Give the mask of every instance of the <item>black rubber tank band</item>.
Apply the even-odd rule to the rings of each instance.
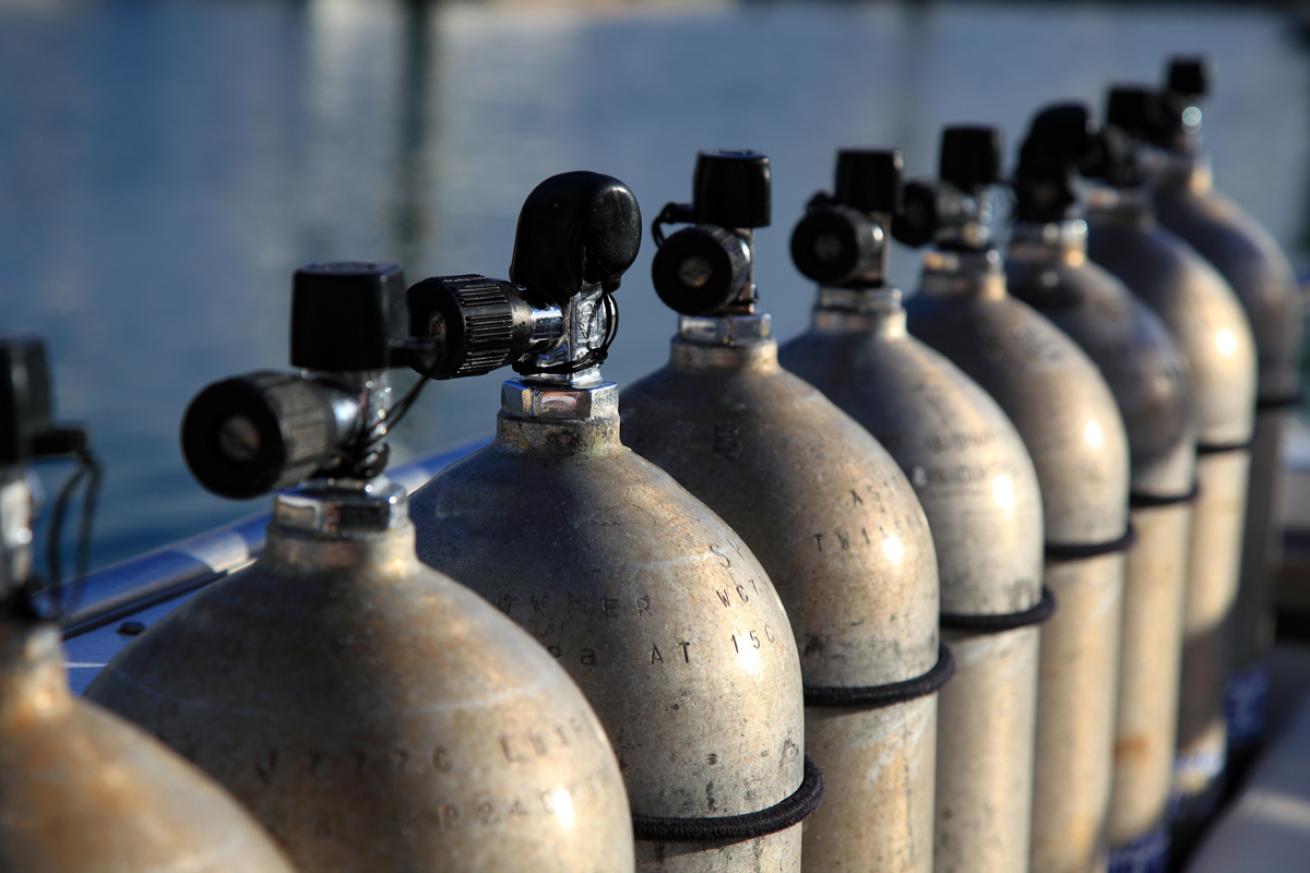
[[[1195,502],[1200,492],[1199,482],[1193,484],[1189,491],[1183,493],[1171,495],[1163,495],[1134,491],[1130,492],[1129,504],[1131,508],[1155,508]]]
[[[938,692],[955,673],[955,662],[949,647],[943,642],[939,642],[938,658],[934,666],[924,674],[905,680],[873,686],[849,687],[805,687],[804,692],[804,701],[807,706],[822,707],[882,707],[904,702]]]
[[[1250,450],[1254,443],[1254,436],[1244,441],[1221,443],[1198,443],[1196,452],[1198,456],[1218,454]]]
[[[763,836],[784,830],[802,821],[819,807],[823,794],[823,783],[820,770],[807,754],[804,760],[804,776],[800,787],[792,794],[773,806],[760,811],[732,816],[688,818],[632,815],[635,839],[665,842],[734,842]]]
[[[1083,544],[1079,543],[1046,543],[1044,547],[1045,556],[1048,563],[1083,560],[1129,550],[1136,543],[1136,533],[1130,525],[1122,536],[1115,539],[1098,543]]]
[[[1258,398],[1256,404],[1257,413],[1277,411],[1300,405],[1303,398],[1303,393],[1299,390],[1295,393],[1280,395],[1270,395]]]
[[[1003,614],[981,615],[954,613],[941,613],[940,624],[944,629],[986,633],[1001,632],[1046,623],[1054,614],[1057,607],[1056,598],[1051,590],[1044,587],[1039,602],[1026,610]]]

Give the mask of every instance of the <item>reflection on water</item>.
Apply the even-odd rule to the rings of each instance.
[[[1067,96],[1096,100],[1107,79],[1154,79],[1169,51],[1206,51],[1218,62],[1219,88],[1207,126],[1221,186],[1244,202],[1286,244],[1303,238],[1297,192],[1306,190],[1306,59],[1278,16],[1261,8],[1075,4],[735,5],[590,13],[336,0],[84,4],[71,2],[0,3],[0,276],[5,328],[39,332],[52,343],[62,413],[89,421],[110,468],[96,560],[115,559],[250,510],[204,494],[186,475],[176,445],[176,426],[187,401],[204,382],[236,371],[285,365],[289,272],[305,260],[354,258],[398,260],[414,276],[439,272],[505,273],[517,207],[537,180],[564,169],[589,168],[617,175],[634,187],[649,218],[665,200],[687,198],[693,154],[700,147],[755,146],[774,158],[776,227],[762,232],[758,280],[782,336],[801,330],[812,293],[787,261],[786,237],[808,194],[827,184],[836,145],[899,144],[913,173],[932,171],[938,127],[946,121],[994,121],[1015,140],[1037,103]],[[487,434],[497,406],[496,376],[432,386],[402,431],[401,455]],[[649,243],[620,293],[624,325],[606,374],[623,383],[661,364],[673,322],[648,285]],[[914,281],[915,261],[902,250],[892,270],[901,283]]]

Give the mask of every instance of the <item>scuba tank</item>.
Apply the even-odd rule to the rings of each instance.
[[[142,724],[219,779],[261,819],[303,870],[366,873],[381,871],[620,873],[633,870],[631,824],[616,760],[600,725],[567,675],[528,636],[473,593],[417,562],[404,490],[381,476],[388,456],[384,438],[412,402],[415,391],[393,404],[385,368],[431,355],[404,338],[403,276],[395,265],[317,264],[297,271],[293,290],[291,362],[299,373],[258,372],[210,384],[191,402],[181,430],[189,467],[204,486],[226,497],[246,497],[278,489],[263,555],[252,566],[208,587],[133,643],[98,676],[87,695]]]
[[[796,873],[800,870],[801,820],[819,801],[819,775],[806,761],[801,671],[787,615],[764,569],[736,533],[667,474],[625,447],[619,440],[618,389],[599,372],[618,324],[614,293],[640,247],[641,219],[635,197],[620,181],[597,173],[573,172],[546,179],[527,197],[520,214],[508,281],[470,275],[430,278],[408,289],[414,324],[444,347],[438,376],[472,375],[512,364],[521,377],[503,383],[496,435],[491,445],[450,467],[415,494],[412,507],[420,559],[460,577],[545,644],[583,688],[615,744],[634,815],[639,870],[706,873]]]
[[[1281,561],[1283,519],[1281,447],[1299,397],[1299,365],[1304,319],[1303,305],[1292,267],[1272,236],[1236,205],[1213,189],[1209,162],[1200,147],[1201,102],[1209,90],[1209,67],[1202,58],[1177,58],[1169,64],[1160,127],[1153,141],[1161,148],[1151,180],[1158,220],[1211,262],[1231,286],[1245,310],[1254,335],[1258,365],[1256,411],[1239,588],[1234,613],[1228,692],[1228,753],[1249,759],[1259,744],[1264,730],[1268,672],[1267,657],[1273,642],[1271,580]]]
[[[924,252],[920,290],[906,305],[909,331],[946,356],[987,390],[1011,419],[1031,455],[1040,484],[1044,518],[1045,583],[1060,607],[1041,634],[1033,809],[1031,868],[1036,873],[1104,870],[1116,699],[1120,613],[1125,551],[1132,541],[1127,515],[1129,469],[1126,436],[1112,395],[1089,358],[1053,325],[1007,293],[1000,257],[988,229],[985,190],[999,180],[1000,132],[987,127],[950,127],[943,133],[939,179],[906,185],[902,210],[893,220],[892,235],[908,245],[935,244]]]
[[[621,404],[623,431],[632,450],[660,466],[727,521],[760,560],[783,601],[799,648],[806,700],[805,747],[825,775],[825,805],[804,825],[803,870],[819,872],[931,873],[937,692],[952,673],[950,654],[938,640],[938,579],[930,531],[912,488],[895,462],[868,432],[812,387],[780,367],[769,315],[760,311],[753,273],[754,229],[770,224],[770,165],[764,154],[745,152],[701,152],[695,162],[693,203],[666,205],[655,221],[653,235],[660,246],[651,264],[655,291],[680,316],[668,365],[625,389]],[[690,225],[664,238],[663,227],[671,222]]]
[[[59,530],[65,508],[80,481],[88,483],[83,508],[79,571],[83,571],[100,471],[81,428],[53,425],[45,346],[35,338],[0,337],[0,870],[29,873],[162,873],[184,869],[198,873],[290,873],[291,868],[277,847],[220,787],[152,738],[98,707],[73,697],[66,680],[59,621],[66,609],[59,583]],[[33,493],[26,466],[31,462],[61,456],[75,456],[83,465],[62,488],[51,524],[50,584],[39,581],[31,568]]]
[[[1114,88],[1109,95],[1106,126],[1083,174],[1100,183],[1087,194],[1088,250],[1092,259],[1115,275],[1160,316],[1188,362],[1198,441],[1196,472],[1198,495],[1193,505],[1189,573],[1185,596],[1178,724],[1178,749],[1174,779],[1177,856],[1185,854],[1193,827],[1208,816],[1216,800],[1225,764],[1224,684],[1228,668],[1228,626],[1237,591],[1250,439],[1255,399],[1256,362],[1252,334],[1238,300],[1220,275],[1177,237],[1157,224],[1141,166],[1125,133],[1143,130],[1153,110],[1155,94],[1146,88]]]
[[[1090,153],[1094,143],[1089,110],[1079,104],[1056,104],[1038,113],[1021,148],[1013,184],[1017,200],[1006,265],[1009,292],[1038,310],[1069,336],[1095,361],[1115,396],[1127,430],[1132,467],[1130,518],[1138,539],[1126,557],[1113,789],[1109,823],[1112,870],[1125,872],[1164,869],[1167,853],[1166,810],[1171,791],[1182,636],[1182,613],[1188,566],[1191,505],[1195,497],[1195,429],[1185,363],[1162,321],[1113,276],[1087,259],[1087,228],[1077,204],[1075,170]]]
[[[901,197],[901,156],[897,151],[843,150],[838,155],[833,194],[816,194],[791,236],[792,256],[800,272],[820,284],[810,330],[781,346],[781,363],[825,393],[876,437],[909,477],[929,522],[939,565],[942,636],[954,654],[957,672],[938,696],[933,869],[938,873],[1021,873],[1028,868],[1040,622],[1050,615],[1052,600],[1042,598],[1042,515],[1036,474],[1020,437],[996,403],[953,364],[906,332],[900,290],[885,284],[889,224]]]

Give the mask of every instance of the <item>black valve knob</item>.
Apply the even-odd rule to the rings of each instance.
[[[1148,141],[1154,138],[1162,127],[1161,106],[1158,92],[1148,86],[1134,85],[1117,85],[1111,87],[1107,93],[1105,112],[1105,123],[1134,138]]]
[[[904,185],[902,195],[902,209],[892,218],[891,235],[902,244],[917,248],[933,242],[939,231],[946,227],[961,223],[966,219],[967,212],[960,198],[946,186],[934,180],[912,180]]]
[[[1021,148],[1016,174],[1027,178],[1063,179],[1071,169],[1078,169],[1085,163],[1093,147],[1095,129],[1090,110],[1085,104],[1074,102],[1053,104],[1041,110],[1033,119]]]
[[[939,177],[966,192],[974,192],[996,183],[1000,178],[1003,157],[1001,132],[995,127],[969,125],[947,126],[943,131],[939,159]]]
[[[413,336],[435,340],[438,358],[433,375],[440,379],[476,375],[492,371],[514,360],[529,349],[533,332],[532,312],[520,289],[511,283],[472,274],[424,279],[407,290],[411,329]]]
[[[406,338],[406,318],[403,273],[397,265],[354,262],[311,264],[294,273],[291,324],[291,365],[305,369],[334,372],[379,370],[388,367],[392,346]]]
[[[340,437],[330,395],[322,386],[297,375],[274,372],[260,372],[216,382],[205,388],[192,401],[184,416],[181,432],[182,449],[190,471],[205,488],[226,498],[249,498],[308,479],[333,460]]]
[[[740,294],[750,275],[750,252],[744,240],[725,228],[712,225],[698,225],[681,229],[667,238],[657,251],[652,262],[652,281],[659,298],[673,310],[685,315],[704,315],[725,307]]]
[[[749,150],[701,151],[697,157],[693,179],[693,209],[697,223],[740,229],[767,227],[771,221],[771,168],[768,156]]]
[[[840,285],[853,279],[879,263],[885,240],[882,228],[867,217],[862,210],[835,204],[820,204],[811,207],[794,228],[790,242],[791,255],[798,270],[804,276],[821,284]]]
[[[0,466],[21,463],[34,455],[34,441],[51,428],[51,393],[47,360],[44,344],[38,338],[25,336],[0,336]]]
[[[1210,92],[1212,76],[1208,59],[1202,56],[1181,56],[1170,59],[1166,72],[1166,90],[1173,94],[1190,98],[1199,98],[1207,96]]]
[[[587,286],[599,285],[609,292],[619,288],[621,276],[634,262],[640,246],[642,227],[640,210],[634,194],[621,180],[594,172],[576,171],[553,176],[540,183],[528,196],[520,210],[509,278],[537,299],[563,307]]]
[[[866,213],[879,214],[893,214],[900,208],[902,185],[902,157],[899,150],[842,149],[838,152],[833,199],[838,203]]]

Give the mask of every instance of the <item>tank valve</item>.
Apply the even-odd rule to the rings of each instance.
[[[290,363],[300,372],[259,371],[207,385],[193,400],[185,413],[181,434],[183,453],[194,476],[210,491],[229,498],[249,498],[315,478],[365,481],[381,473],[387,460],[386,434],[413,401],[415,391],[390,408],[391,389],[384,371],[401,364],[429,370],[437,365],[431,348],[409,339],[402,294],[404,283],[400,268],[391,264],[345,262],[308,265],[295,272],[293,286]]]
[[[992,127],[961,125],[944,128],[940,152],[938,179],[909,181],[904,187],[900,211],[894,216],[891,226],[892,236],[902,243],[916,248],[932,243],[946,249],[982,251],[992,245],[988,227],[987,189],[1001,181],[1002,142],[1000,131]]]
[[[635,259],[640,245],[641,217],[635,195],[619,180],[596,173],[581,171],[556,175],[541,183],[527,198],[520,213],[508,281],[470,274],[429,278],[412,285],[406,293],[411,332],[434,346],[434,360],[430,370],[420,361],[415,367],[426,376],[443,379],[483,374],[509,364],[525,376],[579,381],[588,378],[604,360],[617,328],[618,315],[613,296],[625,271]]]
[[[885,282],[888,250],[887,238],[892,218],[902,207],[902,157],[898,150],[846,150],[838,152],[834,192],[817,192],[809,202],[806,212],[793,230],[790,245],[793,261],[802,275],[826,286],[879,287]]]
[[[653,222],[652,233],[658,248],[652,263],[653,284],[659,297],[670,308],[683,315],[695,316],[728,311],[750,314],[756,301],[752,251],[754,229],[771,224],[771,167],[766,155],[747,150],[735,151],[722,150],[699,152],[693,176],[693,200],[691,204],[667,203]],[[663,228],[670,224],[691,224],[666,238]]]

